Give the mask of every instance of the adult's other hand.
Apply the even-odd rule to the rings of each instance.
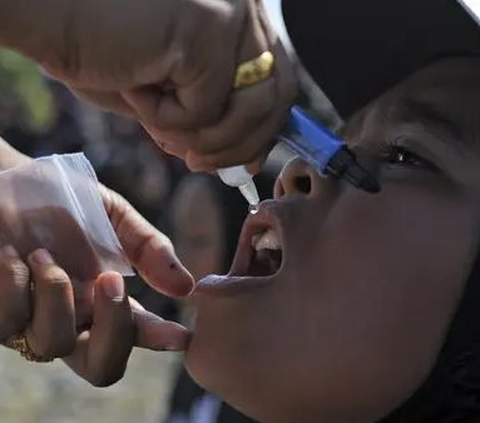
[[[182,351],[187,347],[189,335],[187,330],[176,323],[168,322],[146,311],[132,299],[128,298],[123,280],[120,275],[111,272],[102,274],[93,282],[94,290],[90,324],[79,326],[76,317],[76,307],[74,297],[74,285],[69,276],[55,261],[52,255],[46,250],[40,249],[29,255],[28,260],[23,261],[13,247],[7,246],[0,250],[0,300],[0,342],[15,349],[15,339],[23,338],[28,346],[29,356],[42,361],[61,357],[80,376],[96,386],[106,386],[116,382],[123,376],[132,348],[136,346],[158,350]]]

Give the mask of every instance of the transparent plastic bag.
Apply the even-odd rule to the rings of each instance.
[[[92,166],[82,152],[77,154],[55,155],[36,159],[26,165],[0,173],[0,246],[13,245],[24,259],[37,248],[45,248],[51,253],[55,260],[69,275],[74,281],[85,281],[94,279],[100,273],[106,271],[116,271],[126,276],[133,275],[132,269],[109,220],[100,195],[97,178]]]

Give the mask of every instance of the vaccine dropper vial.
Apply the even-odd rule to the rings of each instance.
[[[252,209],[256,208],[260,201],[257,189],[252,176],[247,170],[244,165],[221,169],[218,170],[218,175],[225,184],[232,187],[238,188],[250,205]]]

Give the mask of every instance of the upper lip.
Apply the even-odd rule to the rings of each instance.
[[[249,215],[245,222],[239,238],[237,249],[229,274],[231,276],[247,276],[250,261],[254,252],[252,241],[255,236],[271,229],[275,231],[280,241],[284,262],[286,255],[286,244],[284,238],[281,213],[280,212],[281,206],[279,201],[271,200],[267,200],[260,204],[258,211],[255,215]]]

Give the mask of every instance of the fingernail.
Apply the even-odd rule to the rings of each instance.
[[[6,246],[1,248],[0,251],[0,256],[6,258],[18,258],[19,256],[17,251],[13,246],[9,245]]]
[[[123,299],[125,295],[124,285],[122,279],[119,275],[118,277],[112,277],[104,278],[101,285],[103,291],[106,296],[111,299]]]
[[[33,263],[34,264],[54,264],[54,261],[51,255],[47,250],[43,249],[39,249],[30,254],[29,257],[29,261]]]
[[[161,351],[170,352],[181,352],[186,351],[190,343],[191,339],[191,334],[188,334],[188,335],[182,338],[178,338],[177,340],[173,340],[164,344],[161,350]]]

